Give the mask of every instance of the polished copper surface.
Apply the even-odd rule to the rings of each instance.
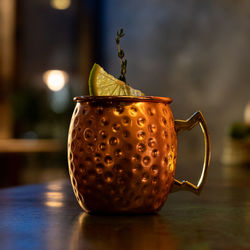
[[[78,96],[74,98],[74,101],[79,102],[94,102],[98,101],[111,102],[120,102],[118,101],[127,102],[132,102],[130,101],[137,102],[150,102],[163,103],[170,104],[172,101],[172,99],[168,97],[147,96],[139,96],[141,97],[133,96]]]
[[[174,180],[177,152],[177,138],[175,124],[169,104],[172,99],[157,97],[76,97],[77,102],[70,125],[68,141],[68,158],[70,178],[76,198],[81,206],[86,211],[96,213],[100,212],[109,213],[150,213],[159,210],[166,200],[174,182],[178,184],[178,181]],[[186,121],[179,121],[179,123],[186,123]]]
[[[177,133],[178,134],[186,130],[190,130],[194,127],[199,124],[203,133],[204,137],[205,150],[203,166],[200,178],[197,185],[194,184],[188,181],[180,181],[175,179],[172,190],[170,191],[174,192],[182,190],[185,190],[190,191],[198,195],[200,194],[202,189],[205,184],[208,172],[209,165],[211,156],[210,142],[210,138],[206,122],[201,112],[199,111],[193,114],[189,119],[184,121],[182,120],[176,120],[175,123],[175,129]]]

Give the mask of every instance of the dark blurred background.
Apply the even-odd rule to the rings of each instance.
[[[134,88],[140,89],[148,95],[172,97],[174,101],[171,105],[175,118],[186,119],[197,110],[201,110],[206,118],[211,136],[212,150],[212,163],[221,161],[225,164],[232,163],[249,162],[249,110],[247,106],[250,96],[250,2],[246,0],[233,1],[215,0],[198,1],[150,0],[125,1],[105,0],[0,0],[0,174],[0,187],[42,182],[67,177],[67,163],[66,148],[67,132],[74,105],[72,101],[73,96],[89,94],[87,84],[89,72],[94,62],[101,65],[110,73],[118,77],[120,68],[115,39],[117,30],[123,28],[126,36],[120,41],[128,61],[127,80]],[[202,164],[203,147],[202,136],[198,127],[191,132],[179,137],[178,164],[184,168],[187,161],[196,164]]]

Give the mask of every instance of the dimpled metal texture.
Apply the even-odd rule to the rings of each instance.
[[[83,97],[78,99],[73,113],[68,136],[68,160],[70,177],[75,195],[81,207],[86,211],[92,213],[150,213],[159,210],[166,200],[174,180],[176,162],[177,142],[173,116],[168,102],[163,102],[154,97],[150,99],[137,97],[123,98],[109,97],[105,98]]]

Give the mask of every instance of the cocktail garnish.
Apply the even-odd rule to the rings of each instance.
[[[124,52],[120,47],[120,38],[124,36],[123,29],[119,29],[121,31],[117,32],[116,44],[118,45],[118,55],[121,61],[121,74],[119,78],[120,79],[118,79],[113,76],[109,74],[99,65],[95,63],[90,73],[89,78],[89,94],[92,96],[144,96],[144,93],[139,90],[134,89],[127,84],[126,85],[126,80],[125,76],[126,72],[127,60],[125,59],[124,61]]]
[[[89,92],[91,96],[144,96],[144,93],[143,93],[139,90],[134,89],[126,84],[126,83],[122,81],[107,73],[100,65],[96,64],[95,63],[90,73],[89,80]]]

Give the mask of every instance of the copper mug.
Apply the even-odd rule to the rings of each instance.
[[[169,105],[173,100],[165,97],[138,97],[116,96],[93,96],[89,97],[75,97],[76,105],[71,120],[68,138],[68,162],[71,181],[75,195],[80,205],[86,212],[93,213],[149,213],[158,211],[164,204],[170,192],[181,190],[188,190],[199,194],[204,186],[210,159],[210,144],[207,126],[202,114],[198,110],[190,119],[183,121],[174,119]],[[179,181],[174,178],[175,174],[177,151],[177,134],[185,130],[189,130],[199,123],[204,135],[205,147],[205,154],[203,167],[200,179],[196,186],[188,181]]]

